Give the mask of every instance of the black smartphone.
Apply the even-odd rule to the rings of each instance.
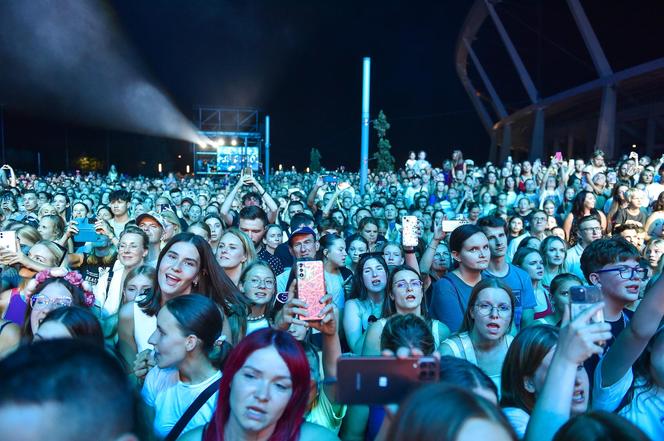
[[[408,358],[384,357],[352,357],[342,356],[337,363],[337,402],[347,404],[383,405],[399,403],[413,390],[424,384],[437,383],[439,379],[439,360],[429,356]]]

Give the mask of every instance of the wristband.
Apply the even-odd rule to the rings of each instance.
[[[404,254],[415,254],[415,250],[411,249],[407,250],[404,250]]]

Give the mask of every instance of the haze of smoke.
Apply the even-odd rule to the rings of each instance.
[[[0,3],[0,101],[15,108],[96,126],[200,143],[203,139],[198,135],[194,126],[178,111],[173,103],[150,79],[118,29],[106,4],[98,0],[5,0]]]

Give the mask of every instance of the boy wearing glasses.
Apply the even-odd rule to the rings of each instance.
[[[581,268],[581,257],[587,247],[595,241],[602,238],[602,232],[601,223],[598,217],[594,215],[588,215],[583,217],[578,221],[577,236],[577,241],[575,245],[567,250],[565,264],[567,271],[577,276],[582,280],[586,280],[583,272]]]
[[[585,248],[581,257],[581,267],[585,277],[591,284],[601,289],[605,306],[603,310],[605,321],[611,325],[612,338],[605,343],[605,351],[610,347],[617,337],[628,325],[633,313],[625,307],[638,300],[642,285],[647,278],[648,269],[641,266],[640,261],[641,257],[636,247],[622,238],[614,237],[594,241]],[[585,366],[592,381],[596,365],[600,360],[596,355],[586,361]]]

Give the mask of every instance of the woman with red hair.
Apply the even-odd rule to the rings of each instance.
[[[309,398],[310,380],[310,370],[306,355],[300,344],[287,332],[265,327],[248,335],[231,352],[225,364],[219,391],[219,398],[215,414],[209,425],[188,432],[181,439],[187,441],[195,440],[212,441],[234,440],[299,441],[311,440],[322,441],[338,439],[328,429],[304,421],[304,413]]]

